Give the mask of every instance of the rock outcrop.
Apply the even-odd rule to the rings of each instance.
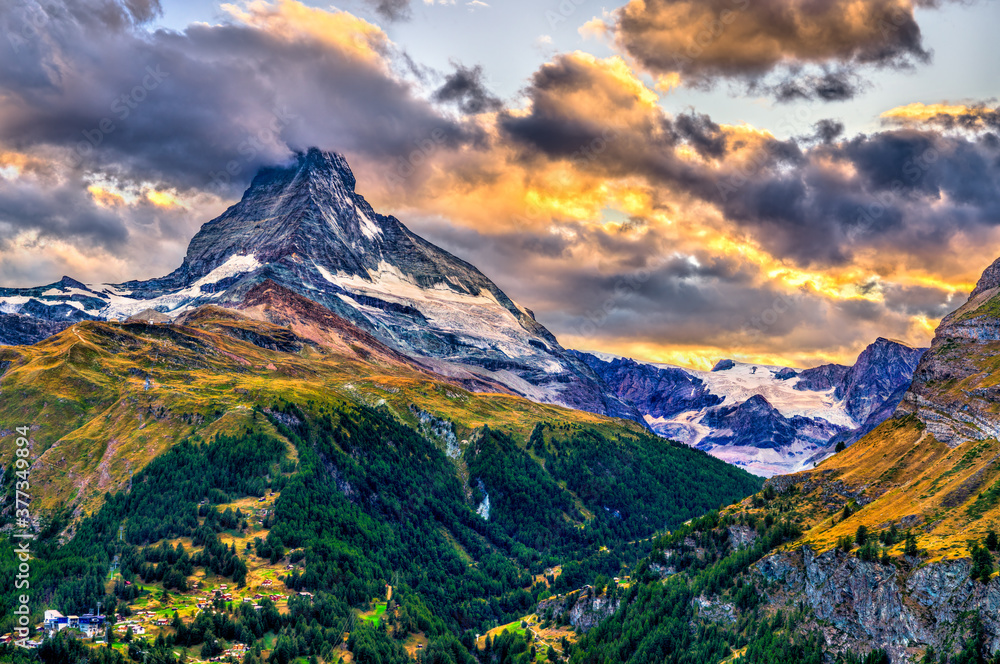
[[[584,587],[566,594],[553,597],[539,602],[536,612],[539,616],[549,616],[555,620],[567,614],[569,624],[585,632],[615,612],[620,605],[620,598],[608,591],[598,595],[592,585]]]
[[[915,414],[922,420],[937,439],[953,447],[965,440],[977,440],[1000,436],[1000,419],[997,415],[996,403],[1000,401],[1000,388],[993,379],[994,369],[993,358],[1000,349],[1000,258],[986,269],[966,303],[943,319],[936,331],[930,350],[924,355],[915,372],[911,388],[904,396],[897,411],[900,415]]]
[[[797,550],[773,554],[756,565],[755,574],[763,587],[769,588],[769,600],[777,604],[807,603],[833,652],[870,647],[886,649],[893,662],[915,661],[930,646],[938,652],[947,651],[961,644],[972,624],[966,618],[977,611],[981,617],[988,647],[993,653],[1000,648],[1000,578],[993,578],[987,584],[969,579],[970,561],[961,559],[940,561],[921,565],[918,559],[910,558],[897,565],[865,561],[835,549],[818,555],[806,546]]]

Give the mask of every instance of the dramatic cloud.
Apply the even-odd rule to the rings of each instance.
[[[666,88],[680,80],[695,85],[710,85],[719,78],[740,78],[774,93],[780,99],[814,98],[829,101],[851,98],[860,86],[852,73],[860,67],[906,67],[929,60],[910,0],[632,0],[603,23],[602,30],[612,35],[615,42],[644,68],[663,79]],[[819,69],[810,73],[803,67]]]
[[[816,123],[815,127],[816,133],[816,137],[824,143],[830,143],[843,134],[844,130],[844,123],[829,119],[823,119]]]
[[[379,27],[346,12],[313,8],[288,0],[229,6],[220,25],[194,24],[182,32],[144,28],[158,5],[67,0],[61,4],[25,5],[0,13],[12,49],[0,62],[0,284],[35,285],[66,274],[89,281],[153,277],[175,268],[194,230],[237,198],[259,165],[284,161],[296,150],[313,145],[346,153],[361,190],[376,206],[480,267],[570,345],[706,366],[725,354],[757,361],[812,363],[848,360],[880,334],[924,344],[938,319],[995,257],[1000,215],[1000,143],[995,136],[996,112],[985,105],[901,107],[885,114],[886,131],[848,137],[838,120],[801,116],[777,138],[764,128],[726,124],[693,110],[673,114],[624,57],[599,58],[580,52],[556,55],[532,74],[518,106],[506,106],[487,88],[481,68],[458,65],[442,79],[406,57]],[[756,76],[793,62],[819,68],[801,73],[786,97],[844,98],[859,84],[851,67],[860,63],[900,63],[924,57],[917,30],[910,42],[894,36],[886,55],[861,38],[864,16],[896,5],[860,2],[830,18],[830,3],[794,4],[766,41],[751,44],[707,45],[708,58],[679,71],[683,77]],[[768,3],[746,6],[726,30],[767,21]],[[644,12],[680,11],[678,19],[702,14],[701,4],[647,2]],[[842,34],[813,35],[811,25],[828,19]],[[633,1],[620,14],[620,24],[640,7]]]
[[[222,25],[195,24],[182,33],[163,31],[147,34],[121,26],[118,20],[96,21],[84,3],[68,3],[62,11],[51,10],[33,38],[19,43],[14,55],[0,60],[0,142],[19,151],[58,145],[72,166],[142,181],[156,181],[185,189],[214,188],[218,194],[237,195],[259,166],[289,157],[291,149],[317,144],[343,151],[380,156],[407,154],[415,141],[433,134],[452,144],[466,139],[464,129],[415,95],[412,85],[393,73],[391,43],[379,28],[345,12],[323,11],[285,0],[276,4],[252,3],[242,8],[227,6],[232,20]],[[16,12],[3,14],[9,28],[19,20]]]
[[[503,106],[502,101],[488,90],[484,84],[482,66],[468,68],[458,64],[453,73],[447,76],[445,82],[433,95],[433,99],[438,102],[455,104],[465,114],[477,114],[489,111],[499,111]]]
[[[802,125],[801,141],[779,141],[763,130],[720,124],[701,114],[667,115],[648,88],[617,58],[602,60],[577,52],[557,57],[539,69],[526,90],[529,106],[496,115],[499,138],[488,151],[436,154],[437,167],[396,200],[405,219],[429,212],[469,226],[477,239],[430,225],[442,243],[485,266],[517,264],[529,276],[523,285],[504,283],[517,296],[527,292],[545,322],[566,339],[601,338],[601,347],[707,363],[726,349],[742,348],[750,357],[805,356],[823,347],[827,359],[848,359],[876,329],[917,344],[925,343],[936,319],[994,257],[1000,208],[1000,151],[989,133],[942,134],[930,128],[904,128],[844,139],[842,124],[828,119]],[[650,275],[625,303],[614,295],[615,283],[645,272]],[[595,330],[587,322],[610,300],[612,310]],[[673,356],[654,348],[668,338]],[[725,273],[717,270],[721,264],[740,266]]]

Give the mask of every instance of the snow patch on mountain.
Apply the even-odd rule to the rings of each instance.
[[[843,401],[834,397],[835,388],[820,392],[795,390],[799,377],[786,380],[776,378],[776,374],[785,367],[770,366],[736,362],[733,368],[725,371],[709,372],[687,369],[683,370],[702,380],[713,394],[724,396],[727,404],[743,402],[755,395],[762,396],[785,417],[801,416],[809,418],[821,418],[833,424],[850,428],[858,425],[847,412]],[[655,365],[663,368],[672,365]]]
[[[635,403],[650,428],[657,434],[698,448],[759,475],[769,476],[806,469],[830,454],[837,442],[851,443],[890,415],[903,386],[908,385],[921,350],[879,338],[861,354],[854,368],[833,365],[800,371],[785,367],[720,360],[710,372],[663,364],[645,363],[606,353],[576,353],[622,398]]]
[[[224,279],[242,275],[253,271],[262,266],[261,262],[252,254],[250,255],[234,255],[229,257],[225,262],[214,269],[204,276],[194,282],[191,287],[193,288],[216,283]]]
[[[373,239],[377,236],[382,235],[382,231],[364,212],[361,208],[356,206],[355,208],[360,224],[360,228],[363,235],[369,239]]]

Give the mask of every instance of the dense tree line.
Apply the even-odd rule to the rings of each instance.
[[[292,590],[310,590],[314,598],[291,597],[286,616],[265,600],[261,611],[219,602],[215,613],[202,612],[191,625],[175,618],[171,637],[130,643],[130,652],[157,657],[176,646],[191,648],[206,658],[218,654],[227,641],[254,643],[245,664],[264,664],[259,645],[264,634],[275,635],[271,663],[286,664],[300,657],[333,660],[346,630],[357,662],[393,664],[409,660],[397,641],[418,630],[430,637],[421,662],[471,664],[475,633],[528,613],[546,588],[533,577],[550,565],[564,565],[553,590],[568,590],[618,573],[652,545],[626,545],[626,535],[648,536],[664,525],[677,525],[694,511],[739,497],[756,487],[755,481],[714,461],[718,481],[701,491],[699,474],[713,470],[704,455],[640,437],[623,443],[574,428],[535,427],[527,451],[511,436],[484,428],[466,459],[474,486],[464,487],[452,463],[434,443],[384,410],[352,405],[280,404],[271,422],[297,448],[298,464],[288,461],[284,442],[254,427],[206,442],[196,437],[178,444],[132,478],[130,491],[106,496],[102,509],[77,523],[74,539],[60,547],[57,538],[71,519],[69,512],[56,512],[38,544],[39,558],[33,570],[42,589],[34,609],[57,607],[65,613],[90,612],[100,600],[106,609],[135,599],[152,582],[182,592],[196,567],[243,582],[248,570],[242,552],[222,544],[218,533],[245,527],[246,514],[216,507],[244,496],[282,491],[268,520],[269,535],[253,543],[252,554],[275,563],[288,555],[304,565],[283,579]],[[480,656],[498,664],[526,661],[536,655],[522,637],[508,634]],[[393,605],[377,626],[354,619],[355,610],[384,595],[387,582],[393,584]],[[77,643],[61,637],[47,646],[51,662],[81,659]],[[479,486],[485,486],[495,504],[487,521],[474,511]],[[121,577],[109,597],[104,586],[109,564],[118,553]],[[669,485],[672,498],[659,499],[635,483],[654,482],[653,492]],[[193,552],[165,540],[192,537]],[[564,487],[580,492],[584,511]],[[9,575],[8,556],[0,565],[0,576]],[[572,464],[580,464],[581,477],[571,477]],[[625,504],[648,497],[646,507]]]
[[[236,563],[232,550],[221,551],[215,532],[199,526],[199,508],[207,515],[215,509],[211,503],[229,502],[234,496],[261,495],[270,487],[279,487],[284,478],[276,471],[286,452],[285,443],[258,431],[247,430],[238,435],[221,435],[206,443],[197,438],[183,441],[155,459],[132,478],[132,490],[107,495],[99,512],[79,521],[72,539],[60,547],[59,536],[71,518],[67,510],[57,510],[48,520],[33,547],[31,608],[37,618],[44,608],[57,608],[66,615],[94,612],[99,601],[106,610],[116,605],[116,597],[106,594],[105,583],[113,557],[121,553],[121,573],[128,581],[146,572],[151,580],[163,581],[170,574],[173,587],[181,587],[180,576],[191,566],[203,565],[219,573],[246,574],[243,562]],[[177,568],[175,563],[153,561],[157,548],[142,548],[163,538],[189,536],[207,547],[198,559],[190,559]],[[14,566],[16,558],[13,554],[0,556],[0,598],[6,606],[14,606]],[[0,631],[8,632],[12,625],[10,615],[0,619]],[[0,554],[12,551],[9,540],[0,541]],[[216,520],[205,520],[223,526],[221,513]],[[121,527],[125,542],[118,540]]]
[[[690,519],[749,495],[761,488],[761,479],[733,466],[719,466],[718,460],[699,450],[652,435],[621,435],[615,440],[595,428],[564,424],[536,427],[532,434],[532,449],[545,460],[545,468],[556,481],[562,481],[604,524],[613,540],[643,538],[655,531],[675,528]]]

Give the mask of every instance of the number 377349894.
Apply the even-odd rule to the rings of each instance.
[[[30,520],[29,505],[31,500],[30,491],[29,475],[31,463],[29,459],[31,452],[29,448],[29,441],[27,437],[29,433],[29,427],[25,426],[16,428],[16,442],[15,459],[13,465],[16,478],[15,491],[15,517],[20,528],[29,528]]]

